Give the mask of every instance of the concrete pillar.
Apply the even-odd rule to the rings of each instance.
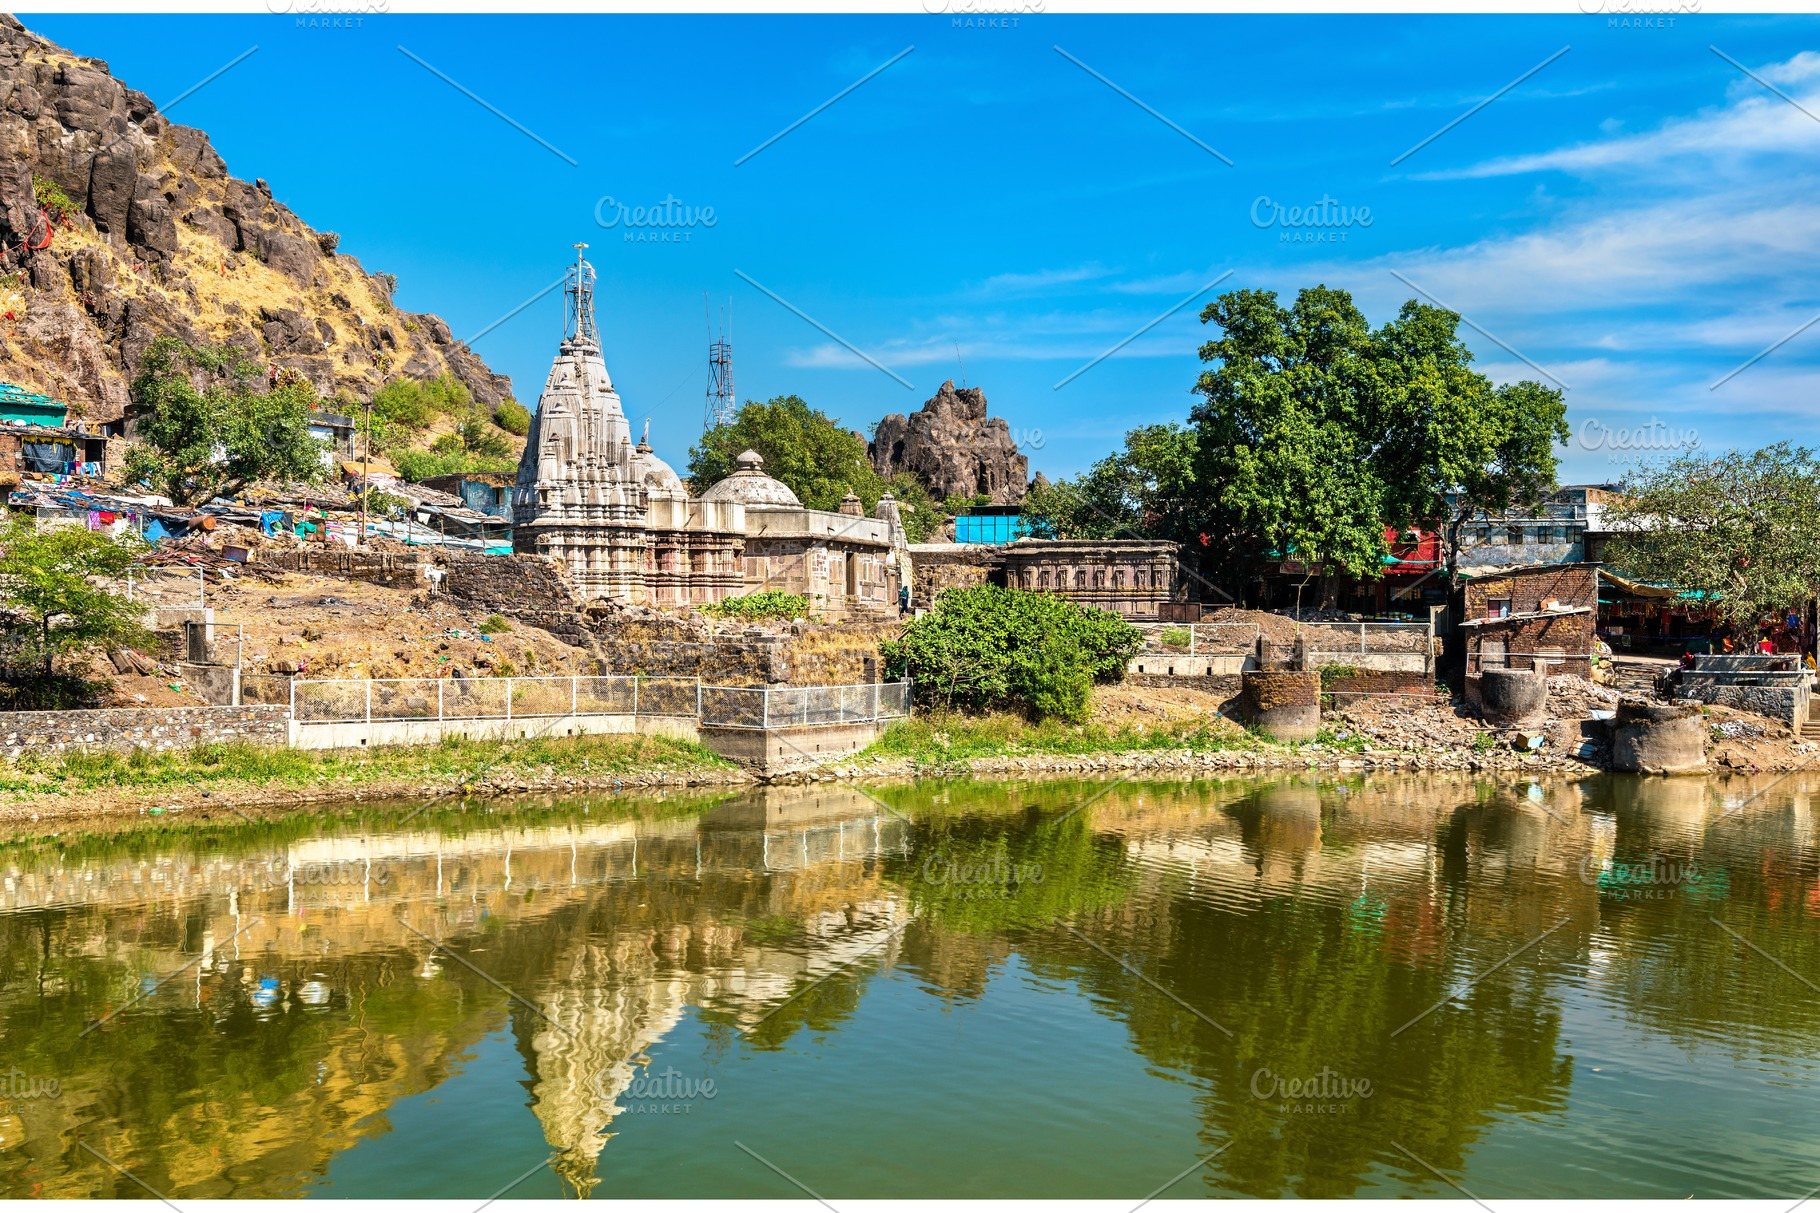
[[[1241,673],[1241,712],[1246,722],[1255,725],[1268,736],[1281,741],[1310,741],[1318,731],[1320,716],[1320,679],[1317,671],[1277,671],[1251,670]]]
[[[1684,703],[1654,703],[1638,699],[1625,699],[1620,702],[1614,723],[1613,770],[1654,774],[1700,773],[1706,770],[1705,750],[1707,730],[1699,705]]]
[[[1529,669],[1485,668],[1479,676],[1481,706],[1488,722],[1498,725],[1514,726],[1540,717],[1546,708],[1547,684],[1544,671]]]

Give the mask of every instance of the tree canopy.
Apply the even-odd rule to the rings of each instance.
[[[55,661],[94,648],[146,642],[149,638],[141,622],[142,611],[123,595],[106,588],[105,581],[124,579],[137,547],[132,541],[120,542],[103,533],[72,525],[39,530],[32,519],[14,518],[0,534],[0,604],[7,608],[6,641],[10,654],[41,664],[42,675],[51,676]]]
[[[1270,291],[1238,290],[1218,297],[1201,315],[1222,332],[1200,349],[1202,361],[1212,364],[1195,386],[1203,401],[1195,406],[1194,521],[1229,566],[1296,557],[1355,575],[1375,575],[1385,551],[1385,528],[1432,522],[1455,509],[1500,509],[1534,499],[1553,484],[1556,443],[1568,439],[1561,392],[1528,380],[1498,388],[1471,367],[1472,354],[1457,337],[1458,314],[1410,300],[1392,321],[1374,331],[1347,292],[1319,286],[1303,289],[1286,309]],[[1450,528],[1449,570],[1455,564],[1460,517]]]
[[[1803,605],[1820,585],[1820,463],[1812,450],[1783,442],[1752,452],[1687,452],[1665,462],[1643,463],[1626,472],[1623,495],[1606,504],[1606,528],[1614,533],[1606,553],[1606,562],[1627,575],[1700,593],[1730,625],[1746,635],[1755,634],[1759,621]]]
[[[312,386],[300,376],[282,373],[270,388],[263,368],[232,347],[189,346],[173,337],[156,338],[143,356],[141,372],[131,385],[131,397],[138,410],[138,443],[130,450],[126,470],[129,480],[142,480],[180,505],[206,502],[218,496],[233,496],[256,480],[314,483],[325,478],[324,444],[309,432],[311,412],[320,402]]]

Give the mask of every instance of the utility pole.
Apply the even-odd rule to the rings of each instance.
[[[364,546],[367,527],[367,501],[370,488],[370,471],[372,403],[370,398],[365,405],[366,436],[363,455],[360,514],[360,526],[356,544]]]

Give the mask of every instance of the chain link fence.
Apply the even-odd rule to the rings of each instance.
[[[870,722],[909,716],[910,682],[904,682],[818,687],[703,687],[700,722],[703,726],[766,729],[796,726]]]
[[[909,716],[909,682],[821,687],[704,687],[697,678],[665,676],[574,676],[539,677],[292,680],[289,688],[293,719],[301,723],[418,720],[458,721],[619,714],[697,718],[705,726],[761,728],[874,721]]]
[[[164,609],[202,609],[205,605],[204,571],[200,568],[145,566],[136,566],[128,569],[125,578],[97,579],[103,587],[147,608]]]

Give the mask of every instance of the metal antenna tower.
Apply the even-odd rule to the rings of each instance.
[[[732,423],[738,411],[734,385],[730,331],[731,298],[723,317],[723,332],[717,339],[714,334],[708,296],[704,291],[704,309],[709,328],[709,372],[704,420],[704,431]]]
[[[573,246],[577,251],[576,263],[567,272],[565,285],[566,309],[564,346],[579,345],[598,351],[600,347],[593,306],[595,275],[593,268],[583,257],[583,251],[589,246],[585,243],[578,243]]]

